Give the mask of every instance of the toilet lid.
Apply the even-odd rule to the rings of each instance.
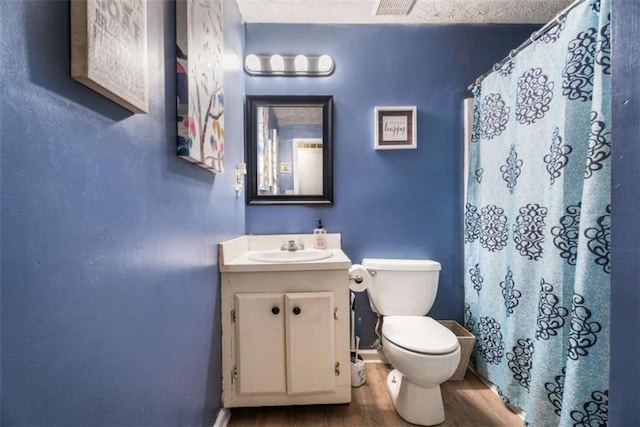
[[[454,333],[430,317],[418,316],[385,316],[382,328],[382,333],[386,339],[399,346],[408,350],[420,353],[429,354],[445,354],[454,351],[459,346],[458,341]]]

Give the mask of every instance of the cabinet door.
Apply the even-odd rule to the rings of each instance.
[[[235,298],[236,320],[236,338],[237,346],[236,359],[238,375],[237,380],[237,390],[239,394],[286,393],[285,366],[285,350],[283,293],[257,293],[255,294],[236,294]]]
[[[309,293],[285,293],[286,324],[287,338],[287,376],[288,394],[303,394],[335,391],[335,340],[334,317],[334,292],[311,292]]]

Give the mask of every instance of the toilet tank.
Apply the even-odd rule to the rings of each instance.
[[[438,262],[430,260],[404,259],[377,259],[367,258],[362,260],[362,265],[369,270],[372,276],[370,285],[367,289],[371,308],[374,312],[383,315],[426,315],[432,307],[437,293],[439,274],[441,267]]]

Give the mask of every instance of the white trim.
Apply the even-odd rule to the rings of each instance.
[[[227,427],[231,418],[231,411],[228,409],[224,408],[220,408],[215,421],[213,427]]]
[[[384,351],[380,351],[375,349],[368,350],[358,350],[358,354],[361,356],[365,363],[379,363],[388,364],[390,363],[386,357]]]

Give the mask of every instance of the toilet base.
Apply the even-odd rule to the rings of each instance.
[[[428,426],[436,425],[444,422],[445,418],[443,403],[439,384],[433,387],[423,387],[413,383],[405,377],[396,368],[388,374],[387,380],[387,386],[397,413],[405,420],[413,424]]]

